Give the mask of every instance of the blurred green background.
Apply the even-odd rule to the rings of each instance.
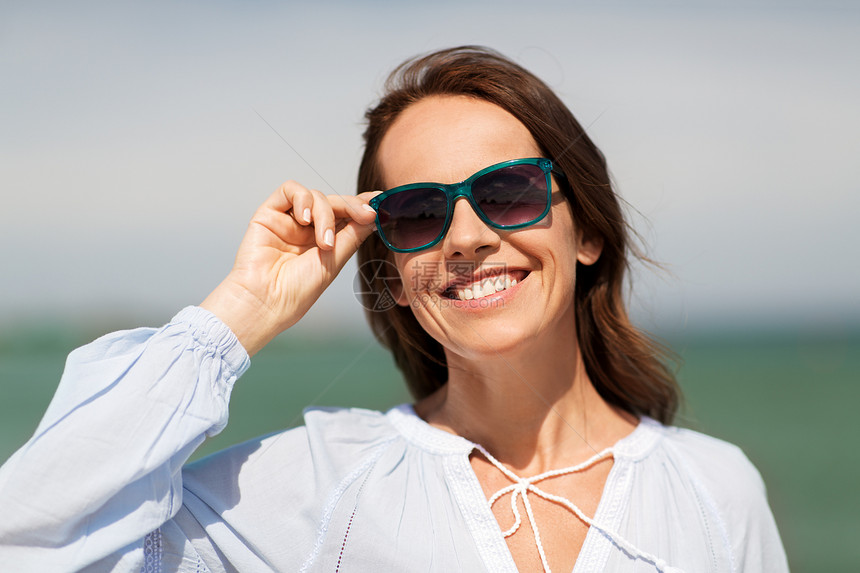
[[[740,445],[762,473],[793,571],[856,571],[860,558],[860,494],[860,459],[856,444],[860,431],[855,408],[860,398],[860,330],[827,334],[798,331],[766,332],[730,332],[669,338],[668,343],[683,359],[679,372],[687,402],[677,422]],[[196,458],[249,438],[299,424],[303,407],[313,404],[351,406],[384,409],[410,399],[389,356],[370,336],[326,339],[288,332],[260,353],[233,391],[230,423],[225,431],[207,443],[195,454]],[[0,459],[4,460],[32,434],[58,382],[67,352],[99,334],[46,325],[0,339]]]

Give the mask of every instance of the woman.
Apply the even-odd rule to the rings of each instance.
[[[166,327],[111,334],[71,354],[56,397],[34,436],[1,470],[0,565],[26,570],[301,571],[690,571],[786,571],[785,557],[758,473],[736,447],[692,432],[669,428],[679,396],[675,382],[657,358],[655,347],[629,323],[620,295],[628,248],[624,223],[602,156],[559,99],[539,79],[492,51],[467,47],[434,53],[396,69],[381,101],[370,111],[357,197],[325,196],[291,181],[285,184],[257,210],[239,250],[233,270],[199,307],[185,308]],[[374,290],[368,297],[388,295],[396,305],[368,315],[375,334],[392,350],[417,402],[385,413],[350,410],[309,410],[301,428],[242,444],[183,469],[182,464],[202,441],[225,426],[230,389],[259,349],[303,315],[356,250]],[[402,280],[384,281],[374,269],[394,263]]]

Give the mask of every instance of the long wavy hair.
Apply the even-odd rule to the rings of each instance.
[[[567,176],[558,182],[571,206],[575,223],[586,235],[603,237],[603,249],[599,260],[591,266],[576,264],[575,307],[577,338],[587,374],[603,400],[637,416],[647,415],[667,424],[671,422],[679,405],[680,391],[672,371],[666,366],[670,352],[631,324],[624,303],[624,280],[631,256],[639,256],[630,245],[630,233],[619,200],[612,187],[605,158],[558,96],[536,76],[493,50],[473,45],[438,51],[406,61],[390,73],[382,98],[366,112],[365,148],[358,175],[358,193],[385,188],[378,159],[379,145],[390,126],[406,108],[423,98],[436,95],[459,95],[477,98],[495,104],[512,114],[529,130],[544,155],[552,160]],[[426,397],[448,381],[448,371],[443,346],[422,329],[409,306],[389,305],[380,309],[379,296],[387,291],[384,265],[390,267],[392,255],[375,233],[364,242],[358,252],[361,273],[371,288],[363,295],[367,317],[374,335],[390,350],[415,399]]]

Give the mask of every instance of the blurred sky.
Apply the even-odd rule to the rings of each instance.
[[[432,2],[219,2],[161,3],[2,3],[0,22],[0,328],[50,319],[164,322],[182,306],[200,302],[228,271],[248,220],[258,204],[283,181],[291,178],[328,192],[352,193],[360,153],[363,110],[378,96],[386,74],[403,59],[433,49],[469,43],[491,45],[537,73],[559,93],[605,153],[621,194],[638,210],[636,225],[665,270],[638,277],[632,306],[641,323],[662,330],[755,324],[837,329],[860,323],[860,88],[860,10],[854,2]],[[306,319],[303,328],[353,327],[364,320],[352,292],[352,264]]]

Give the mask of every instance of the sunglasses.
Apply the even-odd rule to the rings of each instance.
[[[378,234],[390,250],[403,253],[414,252],[434,246],[444,237],[451,223],[455,202],[462,197],[467,199],[475,212],[483,222],[494,228],[510,230],[522,228],[536,223],[545,217],[550,209],[552,188],[551,173],[564,176],[547,158],[527,158],[507,161],[482,169],[464,181],[452,184],[428,183],[415,183],[392,188],[371,199],[369,203],[377,212],[376,222]]]

